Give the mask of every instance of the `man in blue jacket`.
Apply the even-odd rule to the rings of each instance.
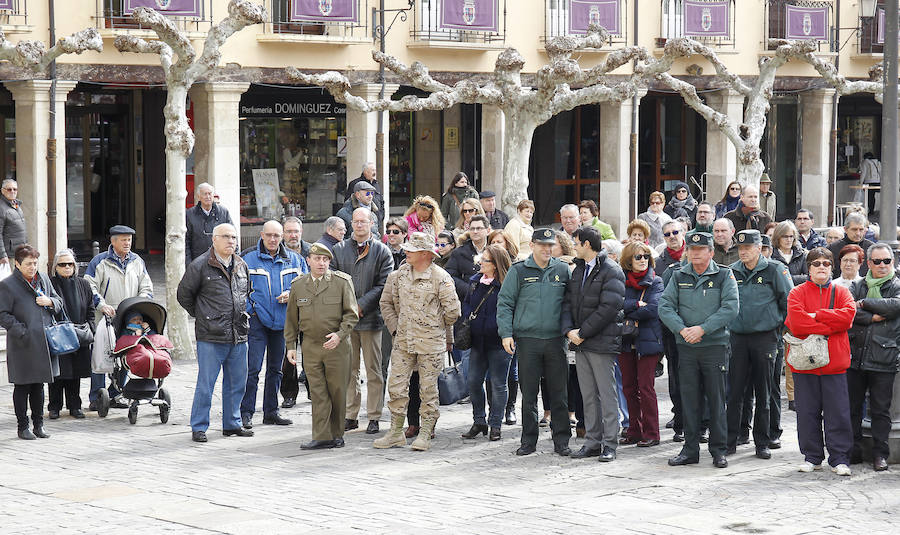
[[[263,400],[263,424],[290,425],[292,420],[281,417],[278,411],[278,392],[282,377],[282,367],[285,351],[284,326],[291,283],[293,279],[309,271],[307,264],[299,255],[287,249],[283,242],[283,229],[281,224],[273,220],[265,223],[257,246],[243,257],[249,269],[250,293],[247,303],[247,311],[250,316],[250,329],[248,335],[248,371],[246,388],[241,405],[241,416],[243,427],[252,428],[252,419],[256,406],[259,374],[261,370],[264,354],[266,357],[266,370]]]

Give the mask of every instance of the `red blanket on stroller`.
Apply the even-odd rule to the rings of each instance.
[[[168,339],[158,334],[151,334],[147,335],[123,335],[118,338],[114,351],[118,354],[125,352],[124,360],[131,373],[141,378],[156,379],[165,378],[170,374],[172,366],[172,359],[169,353],[174,347]]]

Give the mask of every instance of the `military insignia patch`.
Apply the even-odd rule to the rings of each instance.
[[[711,289],[714,285],[714,281],[709,281],[708,285]]]
[[[761,276],[757,278],[757,282],[758,284],[762,284],[763,283],[763,279]]]
[[[310,299],[306,298],[298,298],[297,300],[297,304],[300,305],[308,304],[310,301]]]
[[[738,236],[738,240],[740,243],[744,243],[746,240],[746,235],[742,234]]]
[[[551,230],[550,229],[546,229],[544,232],[544,237],[547,238],[552,238],[553,236],[553,234]]]
[[[695,234],[692,239],[693,239],[693,242],[700,242],[701,238],[701,236],[697,234]]]

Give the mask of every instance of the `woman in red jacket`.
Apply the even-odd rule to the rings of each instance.
[[[853,442],[846,375],[850,362],[850,350],[847,332],[852,325],[856,310],[852,297],[847,288],[831,283],[833,256],[829,250],[819,247],[809,251],[807,258],[809,280],[793,289],[789,295],[786,325],[793,336],[802,338],[815,334],[828,336],[829,363],[822,367],[810,370],[798,370],[791,367],[794,379],[799,448],[806,461],[798,468],[802,473],[820,469],[824,456],[823,445],[828,447],[829,464],[837,475],[850,475],[849,457]]]

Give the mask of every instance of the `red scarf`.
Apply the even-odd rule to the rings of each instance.
[[[686,242],[683,242],[681,249],[675,250],[667,247],[666,249],[671,257],[677,262],[680,261],[685,250],[686,246]]]
[[[649,271],[649,267],[642,272],[631,271],[627,272],[626,286],[640,290],[644,288],[639,284]]]

